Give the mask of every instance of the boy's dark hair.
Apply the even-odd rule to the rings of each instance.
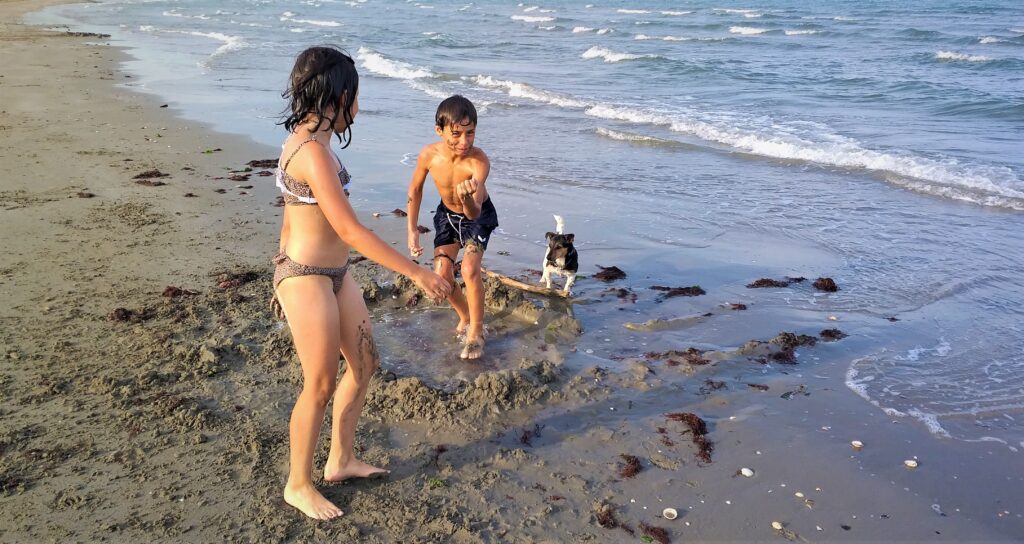
[[[450,126],[471,124],[474,125],[477,123],[477,113],[475,108],[471,101],[460,95],[454,95],[440,102],[435,115],[435,123],[437,127],[443,129]]]
[[[359,78],[353,59],[339,49],[329,46],[309,47],[300,53],[297,57],[289,78],[288,88],[281,94],[289,103],[282,123],[290,133],[311,114],[317,116],[318,124],[310,132],[318,131],[325,121],[333,127],[340,113],[346,122],[344,134],[337,135],[344,149],[351,141],[351,105],[358,93]],[[346,97],[346,106],[342,112],[337,112],[339,100],[342,96]],[[332,116],[326,115],[329,109],[335,110]]]

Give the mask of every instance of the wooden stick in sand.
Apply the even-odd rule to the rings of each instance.
[[[566,299],[570,299],[570,295],[558,289],[550,289],[525,283],[514,279],[505,275],[485,269],[481,268],[481,271],[488,276],[496,278],[504,285],[521,290],[541,295],[561,298]]]

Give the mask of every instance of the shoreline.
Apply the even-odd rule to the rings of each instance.
[[[4,394],[0,508],[10,523],[0,531],[1,541],[52,539],[171,540],[267,540],[336,539],[450,541],[620,540],[640,537],[602,524],[601,512],[612,510],[634,532],[640,523],[667,528],[673,541],[708,539],[766,540],[780,537],[769,524],[776,519],[798,535],[830,539],[1009,540],[1024,526],[1012,503],[1021,494],[998,474],[1019,457],[987,446],[937,441],[919,426],[888,424],[890,419],[846,390],[841,369],[805,365],[768,372],[761,366],[672,367],[641,360],[639,345],[615,344],[621,359],[585,353],[585,345],[599,346],[604,331],[587,331],[588,337],[547,337],[553,314],[532,323],[503,313],[520,302],[496,293],[492,323],[508,340],[500,368],[482,368],[448,391],[387,369],[377,378],[357,440],[371,461],[386,463],[396,471],[391,480],[328,486],[326,491],[348,514],[336,523],[315,524],[285,506],[277,493],[284,477],[286,422],[299,377],[286,328],[266,319],[267,277],[279,222],[272,184],[255,175],[248,181],[224,180],[227,167],[240,172],[250,160],[274,157],[277,150],[174,118],[155,98],[117,86],[122,51],[84,39],[10,23],[29,2],[0,3],[6,50],[25,63],[3,68],[0,86],[8,92],[0,157],[14,173],[2,191],[8,258],[1,275],[4,363],[0,391]],[[370,267],[363,278],[377,304],[371,310],[400,343],[418,343],[424,323],[446,323],[450,313],[429,308],[400,309],[408,292]],[[689,436],[661,416],[674,411],[701,413],[716,445],[711,464],[696,460]],[[967,516],[942,498],[945,473],[975,479],[957,491]],[[799,350],[801,358],[833,357],[849,348],[842,343]],[[619,475],[620,454],[637,456],[642,468],[634,479]],[[391,240],[402,234],[404,222],[387,218],[371,224]],[[235,289],[218,289],[219,274],[252,279]],[[170,176],[146,178],[166,185],[141,185],[131,178],[153,168]],[[983,455],[1000,461],[986,473],[969,463]],[[663,506],[675,506],[682,515],[672,523],[657,516]],[[911,473],[899,463],[920,454],[922,467]],[[167,285],[198,294],[162,298]],[[741,465],[755,469],[753,480],[734,477]],[[806,383],[811,396],[780,397]],[[850,454],[850,439],[864,440],[864,453]],[[410,354],[388,346],[392,365]],[[108,318],[119,307],[130,311],[125,322]],[[747,381],[765,385],[768,392],[744,391]],[[721,390],[701,392],[709,381],[726,384]],[[799,490],[813,505],[792,497]],[[940,459],[921,453],[941,449]]]

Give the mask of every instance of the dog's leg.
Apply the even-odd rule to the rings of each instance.
[[[549,267],[547,263],[547,259],[550,252],[550,246],[545,252],[544,259],[542,262],[542,273],[541,282],[545,284],[547,288],[551,289],[551,281],[550,276],[551,272]]]
[[[571,289],[576,279],[576,273],[568,273],[566,281],[563,291],[567,294],[571,294]]]

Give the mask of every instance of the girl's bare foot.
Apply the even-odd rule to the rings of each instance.
[[[356,478],[373,478],[382,477],[391,474],[389,470],[384,469],[370,465],[358,460],[354,459],[345,465],[334,464],[329,461],[325,467],[324,474],[325,481],[338,482],[349,479]]]
[[[327,520],[342,516],[344,512],[327,499],[312,485],[308,484],[294,487],[289,485],[284,488],[284,500],[290,505],[298,509],[310,518],[321,520]]]
[[[482,335],[474,338],[467,338],[459,358],[466,359],[478,359],[483,355],[484,341]]]

